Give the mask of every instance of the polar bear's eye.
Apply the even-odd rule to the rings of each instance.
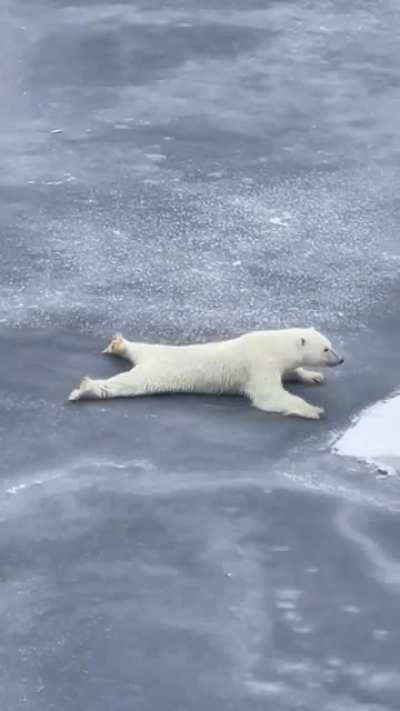
[[[326,347],[325,349],[324,347],[324,352],[328,352],[329,350],[330,349]]]

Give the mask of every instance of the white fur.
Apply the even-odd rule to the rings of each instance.
[[[317,419],[324,411],[283,389],[282,380],[293,380],[308,384],[321,383],[324,377],[319,373],[306,370],[302,366],[320,366],[335,365],[341,362],[326,338],[313,329],[285,329],[252,332],[231,340],[193,345],[173,346],[130,342],[117,335],[103,352],[123,357],[136,366],[130,370],[105,380],[83,379],[78,389],[72,391],[68,400],[130,397],[156,393],[228,393],[246,395],[255,407],[265,411]]]

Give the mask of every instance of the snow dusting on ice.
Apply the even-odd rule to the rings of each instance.
[[[376,403],[364,411],[359,418],[335,444],[335,449],[339,455],[358,457],[379,466],[386,473],[393,472],[400,469],[400,441],[399,432],[400,410],[400,393],[396,393],[391,399]]]

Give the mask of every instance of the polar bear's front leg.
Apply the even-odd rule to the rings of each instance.
[[[253,405],[257,408],[266,412],[270,412],[312,419],[318,419],[324,412],[323,408],[311,404],[299,397],[288,392],[281,386],[276,385],[267,389],[255,390],[252,392],[248,393]]]
[[[301,367],[289,372],[284,375],[284,381],[297,382],[304,384],[311,384],[311,385],[323,383],[324,379],[323,374],[317,371],[310,371]]]

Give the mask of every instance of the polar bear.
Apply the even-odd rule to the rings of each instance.
[[[104,380],[83,379],[79,387],[70,393],[68,400],[95,399],[119,397],[131,397],[156,393],[225,393],[243,395],[249,398],[253,406],[263,411],[316,419],[325,411],[284,390],[283,381],[294,381],[311,385],[323,382],[323,375],[318,372],[307,370],[303,366],[334,366],[344,362],[333,350],[330,341],[312,328],[293,328],[288,329],[250,332],[233,339],[219,342],[177,346],[145,343],[135,343],[120,336],[115,336],[103,352],[126,359],[135,366],[128,371]]]
[[[307,370],[302,366],[336,366],[344,361],[333,350],[330,341],[314,329],[294,328],[251,332],[230,340],[190,345],[167,345],[131,342],[119,335],[113,338],[103,352],[124,358],[134,365],[130,370],[107,379],[84,378],[79,387],[70,393],[69,400],[92,399],[139,396],[158,393],[169,393],[238,394],[246,396],[256,408],[268,412],[318,419],[324,410],[285,390],[282,381],[295,381],[311,385],[323,382],[323,375],[318,372]]]

